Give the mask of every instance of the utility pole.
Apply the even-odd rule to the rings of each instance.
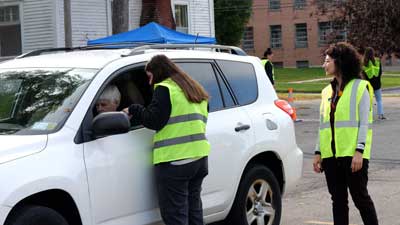
[[[129,29],[129,0],[113,0],[112,3],[112,34],[116,34],[128,31]]]
[[[71,13],[71,0],[64,0],[64,20],[65,38],[65,47],[68,48],[72,47],[72,32]]]

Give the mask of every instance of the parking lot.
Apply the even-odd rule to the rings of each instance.
[[[283,200],[283,207],[282,220],[281,224],[286,225],[299,225],[303,224],[314,225],[328,225],[332,224],[331,202],[323,174],[315,174],[312,170],[312,161],[316,137],[317,137],[319,109],[319,100],[310,100],[306,101],[296,101],[295,103],[298,113],[298,118],[304,121],[295,123],[296,129],[296,136],[298,144],[304,152],[304,156],[303,177],[295,188],[287,192]],[[400,225],[400,140],[399,136],[400,130],[400,97],[384,97],[383,101],[386,115],[388,119],[384,121],[374,121],[373,130],[374,134],[372,152],[369,171],[369,179],[368,188],[377,210],[379,221],[381,225]],[[363,225],[362,220],[349,195],[350,209],[350,223],[353,225]]]

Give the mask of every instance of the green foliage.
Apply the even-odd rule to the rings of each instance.
[[[220,44],[237,46],[242,38],[245,26],[247,23],[252,11],[252,0],[214,0],[216,40]]]
[[[317,7],[316,13],[319,15],[328,16],[333,21],[338,23],[347,24],[347,41],[360,48],[368,46],[373,47],[377,52],[382,54],[386,53],[389,55],[393,53],[400,57],[400,1],[396,0],[355,0],[337,1],[313,0]]]

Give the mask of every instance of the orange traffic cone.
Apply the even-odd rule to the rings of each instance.
[[[294,101],[293,92],[293,88],[289,88],[288,91],[288,100],[289,104],[293,103]]]

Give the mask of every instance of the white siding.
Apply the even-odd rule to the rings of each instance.
[[[172,0],[172,5],[177,4],[187,4],[189,8],[189,33],[195,35],[199,33],[200,36],[205,36],[214,37],[215,34],[214,29],[213,3],[212,0]]]
[[[142,0],[129,0],[129,20],[129,28],[130,30],[138,28],[140,25],[140,19],[142,7]]]
[[[64,47],[65,45],[65,38],[64,19],[64,0],[56,0],[56,19],[56,31],[57,31],[56,35],[57,47]]]
[[[107,0],[71,0],[72,36],[73,46],[81,46],[86,45],[88,39],[95,39],[107,36],[109,35],[109,31],[108,22]]]
[[[50,48],[55,47],[56,42],[55,37],[56,29],[55,31],[54,10],[54,2],[51,0],[24,0],[22,6],[23,10],[22,21],[22,33],[23,39],[22,48],[23,52],[31,51],[37,49],[46,48]]]

